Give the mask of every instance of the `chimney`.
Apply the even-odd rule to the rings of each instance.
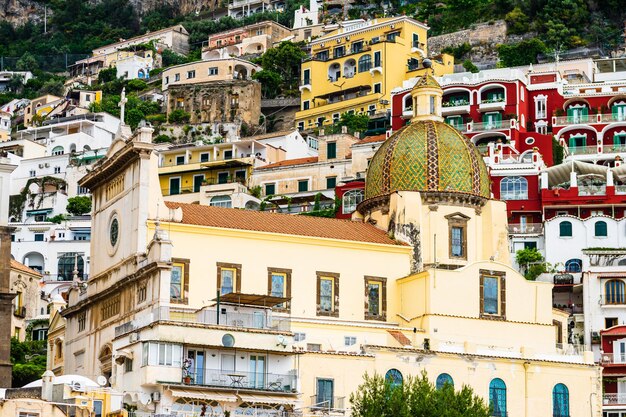
[[[13,230],[8,224],[10,180],[10,175],[17,166],[11,165],[9,159],[5,157],[0,157],[0,388],[10,388],[12,385],[12,366],[10,360],[10,339],[12,331],[11,327],[12,309],[12,305],[15,294],[10,293],[11,253],[11,235]]]
[[[53,393],[53,388],[55,376],[51,370],[47,370],[42,376],[42,386],[41,399],[45,401],[52,401]]]

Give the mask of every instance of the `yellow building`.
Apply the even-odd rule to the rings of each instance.
[[[401,85],[403,81],[425,73],[423,62],[428,55],[427,42],[427,25],[405,16],[375,19],[339,28],[333,32],[316,39],[310,43],[311,52],[310,57],[301,67],[301,109],[296,114],[296,125],[302,130],[335,123],[345,112],[366,113],[371,117],[385,119],[390,108],[390,93],[392,89]],[[443,54],[440,60],[432,59],[432,66],[438,76],[453,72],[453,57]]]
[[[25,109],[24,114],[24,124],[27,128],[32,126],[33,117],[44,118],[50,114],[55,108],[64,102],[63,98],[47,94],[46,95],[33,99]]]
[[[578,352],[563,339],[564,316],[552,310],[551,283],[528,281],[510,266],[505,202],[491,199],[488,171],[480,155],[470,141],[441,120],[441,89],[431,76],[423,76],[413,89],[414,115],[411,125],[389,137],[372,158],[366,181],[366,198],[358,207],[354,221],[278,214],[162,201],[158,177],[158,157],[151,142],[152,128],[140,127],[134,137],[118,137],[107,154],[81,182],[93,193],[93,212],[91,272],[86,290],[71,289],[66,310],[65,372],[107,376],[115,390],[124,393],[124,402],[144,412],[157,414],[278,417],[290,412],[308,415],[350,415],[348,396],[358,387],[365,372],[382,374],[395,383],[426,370],[433,383],[451,382],[457,389],[466,383],[491,405],[494,417],[552,416],[554,403],[563,416],[601,416],[600,374],[590,352]]]

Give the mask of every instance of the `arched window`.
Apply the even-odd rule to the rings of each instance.
[[[413,108],[413,98],[411,94],[406,94],[403,100],[403,111],[411,111]]]
[[[564,384],[560,383],[554,386],[552,396],[553,394],[553,417],[570,417],[569,408],[569,392],[567,387]]]
[[[506,417],[507,413],[507,398],[506,385],[503,380],[499,378],[495,378],[490,382],[489,389],[489,405],[492,410],[491,417]]]
[[[392,387],[400,386],[403,382],[403,378],[402,374],[399,370],[395,369],[389,369],[385,375],[385,378],[386,382],[390,383]]]
[[[595,237],[606,237],[608,234],[607,227],[607,223],[604,221],[597,221],[595,224]]]
[[[342,214],[349,214],[355,211],[358,204],[362,202],[364,198],[364,191],[359,189],[360,190],[350,190],[346,192],[343,196],[342,201]]]
[[[605,304],[624,304],[624,299],[625,285],[623,281],[619,280],[610,280],[605,283]]]
[[[571,259],[565,262],[565,271],[568,272],[574,273],[578,273],[582,271],[582,261],[579,259]]]
[[[230,196],[223,195],[219,195],[219,196],[212,197],[210,201],[210,206],[213,206],[227,208],[231,208],[232,206],[232,201],[230,197]]]
[[[370,55],[368,54],[364,54],[366,55],[361,56],[358,61],[358,72],[365,72],[370,70],[372,66],[372,60]]]
[[[78,272],[78,277],[82,279],[84,270],[84,261],[82,256],[78,254],[74,253],[65,253],[58,258],[58,281],[72,281],[73,279],[75,266]]]
[[[528,185],[527,180],[523,177],[507,177],[501,180],[500,187],[500,200],[522,200],[528,198]]]
[[[64,150],[63,146],[57,146],[52,149],[52,155],[62,155],[64,154]]]
[[[562,237],[572,237],[572,223],[569,221],[561,221],[559,225],[559,236]]]
[[[454,383],[452,378],[449,374],[445,373],[442,373],[437,377],[436,382],[436,389],[439,389],[438,390],[442,388],[447,384],[448,384],[453,387],[454,387]]]

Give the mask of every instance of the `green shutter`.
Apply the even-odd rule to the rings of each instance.
[[[328,143],[327,144],[327,157],[328,159],[332,159],[336,158],[336,142],[330,142]]]

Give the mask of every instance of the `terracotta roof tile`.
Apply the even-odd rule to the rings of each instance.
[[[12,269],[35,275],[40,276],[42,275],[38,272],[19,262],[13,259],[11,259],[11,267]]]
[[[304,157],[306,158],[301,158],[286,160],[270,164],[260,167],[255,169],[265,169],[281,167],[286,166],[291,166],[307,164],[314,163],[318,162],[318,157]]]
[[[357,142],[352,145],[359,145],[363,144],[379,142],[383,142],[387,139],[385,134],[380,134],[382,135],[368,136]]]
[[[388,330],[388,333],[402,346],[411,346],[411,342],[401,331],[393,330]]]
[[[240,138],[243,140],[260,140],[270,138],[285,136],[295,132],[296,130],[297,129],[292,129],[290,130],[286,130],[282,131],[263,134],[245,137]]]
[[[383,231],[370,224],[346,220],[296,215],[234,209],[200,205],[196,204],[185,204],[173,202],[165,202],[170,209],[182,208],[183,213],[182,224],[189,224],[221,228],[245,230],[301,236],[306,236],[381,244],[392,245],[405,245],[392,239]]]

